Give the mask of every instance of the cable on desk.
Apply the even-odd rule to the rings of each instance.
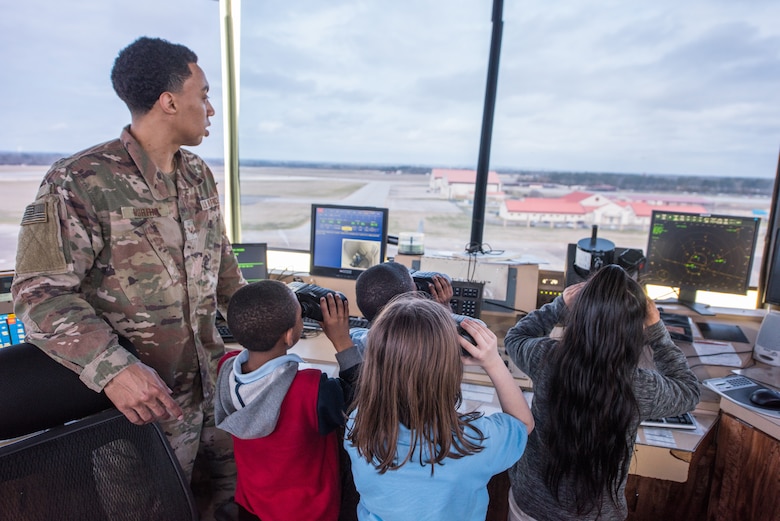
[[[731,354],[735,354],[739,355],[743,354],[752,353],[753,351],[752,349],[744,351],[737,351],[735,350],[709,353],[702,355],[686,355],[686,359],[695,358],[700,358],[714,356]],[[718,365],[716,364],[699,364],[702,365]]]
[[[483,299],[483,302],[498,307],[520,313],[522,313],[524,317],[530,313],[526,310],[520,309],[488,299]]]
[[[294,278],[298,275],[306,273],[307,272],[291,270],[284,269],[276,275],[275,280],[283,281],[285,277],[290,276]],[[269,280],[275,274],[269,271]]]
[[[282,281],[286,277],[288,269],[284,269],[275,276],[277,277],[273,280]],[[270,275],[274,274],[269,272],[269,277],[269,278],[273,278]],[[291,270],[290,275],[294,275],[294,271],[293,273]]]
[[[731,354],[735,354],[739,355],[744,354],[751,353],[754,351],[753,350],[739,351],[730,351],[711,353],[706,354],[701,356],[697,355],[686,355],[686,359],[693,358],[700,358],[704,357],[722,355]],[[710,364],[702,362],[697,364],[689,365],[689,368],[692,369],[697,367],[712,366],[715,364]],[[741,365],[740,368],[744,368]]]
[[[473,283],[476,272],[477,262],[476,257],[477,253],[481,253],[485,255],[502,255],[506,250],[493,250],[489,244],[483,243],[476,245],[473,243],[468,243],[465,247],[465,251],[468,252],[467,280]],[[476,248],[473,246],[479,246]]]

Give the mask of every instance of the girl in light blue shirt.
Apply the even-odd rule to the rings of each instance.
[[[411,293],[398,296],[382,310],[370,329],[365,357],[347,424],[345,447],[350,457],[355,484],[360,496],[357,516],[362,520],[418,520],[435,519],[484,520],[489,502],[487,484],[491,477],[509,468],[520,458],[533,425],[533,418],[521,391],[498,354],[496,336],[479,321],[465,319],[461,324],[462,330],[472,337],[474,344],[458,333],[457,325],[446,308],[435,302]],[[478,412],[459,413],[463,364],[481,366],[492,381],[503,412],[485,416]]]

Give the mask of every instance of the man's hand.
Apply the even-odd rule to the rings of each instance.
[[[454,292],[450,281],[446,278],[438,274],[433,276],[433,283],[428,283],[429,290],[434,300],[447,307],[448,311],[450,308],[450,300],[452,299]]]
[[[172,391],[152,368],[139,362],[129,366],[117,374],[104,388],[106,395],[123,414],[134,424],[141,425],[160,420],[166,420],[172,418],[183,419],[183,411],[170,395]]]
[[[340,352],[352,347],[353,343],[349,333],[349,307],[348,302],[340,298],[336,298],[330,293],[320,299],[320,305],[323,317],[321,324],[323,331],[335,347],[336,351]]]

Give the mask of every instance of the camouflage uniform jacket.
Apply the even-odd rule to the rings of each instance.
[[[215,180],[207,165],[197,156],[183,149],[176,154],[177,174],[161,174],[126,127],[119,138],[56,162],[43,179],[36,201],[27,207],[23,216],[12,291],[17,312],[27,329],[27,339],[56,360],[75,371],[88,387],[98,392],[121,370],[139,360],[117,343],[116,332],[129,338],[138,350],[141,361],[155,369],[177,395],[190,390],[199,371],[204,399],[212,400],[218,364],[225,347],[214,326],[217,306],[223,313],[232,294],[245,283],[225,232]]]

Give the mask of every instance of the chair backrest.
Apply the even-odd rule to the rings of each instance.
[[[121,414],[104,394],[91,391],[81,382],[76,374],[52,359],[32,344],[19,344],[0,349],[0,518],[18,521],[45,521],[57,519],[140,521],[197,519],[198,515],[190,487],[166,438],[158,424],[134,425]],[[126,339],[119,339],[123,346],[135,351]]]
[[[0,447],[0,511],[5,519],[24,521],[46,521],[54,519],[76,519],[86,521],[116,521],[197,520],[198,516],[191,490],[163,432],[156,423],[139,426],[132,424],[117,409],[109,409],[84,419],[64,425]]]
[[[0,430],[0,440],[17,437],[40,430],[57,426],[101,411],[113,407],[112,402],[102,393],[97,393],[89,389],[79,379],[77,374],[54,360],[31,343],[24,343],[0,348]]]

